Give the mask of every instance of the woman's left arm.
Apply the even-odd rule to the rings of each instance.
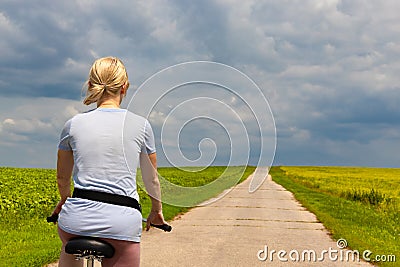
[[[73,154],[72,150],[64,150],[58,149],[57,166],[57,182],[58,188],[61,198],[54,211],[53,210],[53,214],[58,214],[61,210],[62,205],[64,204],[67,198],[71,196],[71,178],[74,162]]]

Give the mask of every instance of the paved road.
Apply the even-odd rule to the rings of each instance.
[[[173,230],[170,234],[156,229],[142,233],[141,266],[284,266],[373,266],[364,262],[350,262],[340,261],[340,254],[346,259],[346,250],[339,249],[336,242],[332,240],[323,225],[317,221],[315,215],[303,208],[294,198],[292,194],[281,186],[271,180],[270,175],[260,188],[252,194],[248,193],[249,179],[237,186],[221,199],[209,205],[195,208],[172,222]],[[321,258],[322,250],[328,250],[324,255],[324,261],[308,262],[308,255],[313,259],[311,250],[316,251],[316,258]],[[280,257],[289,261],[280,261],[276,252],[271,255],[272,250],[283,250],[288,253]],[[305,262],[293,262],[289,256],[302,258],[303,251],[305,256]],[[331,247],[331,258],[339,257],[336,261],[330,260],[329,250]],[[257,258],[265,259],[267,253],[268,258],[264,261]]]

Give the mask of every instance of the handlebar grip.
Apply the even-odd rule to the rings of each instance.
[[[171,232],[172,228],[173,227],[167,224],[160,225],[156,225],[151,223],[150,225],[154,227],[165,231],[166,232]]]
[[[58,214],[54,214],[48,217],[46,218],[48,219],[46,219],[48,223],[52,222],[54,223],[58,221]]]

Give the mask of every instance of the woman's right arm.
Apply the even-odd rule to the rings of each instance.
[[[59,193],[61,198],[53,212],[53,215],[60,213],[62,206],[65,202],[67,198],[71,196],[71,176],[74,164],[73,152],[68,150],[69,151],[59,149],[57,159],[57,184]]]
[[[160,225],[165,224],[165,222],[162,211],[161,194],[160,183],[158,178],[157,167],[157,160],[156,153],[149,154],[141,153],[140,156],[140,166],[142,174],[142,178],[146,189],[152,203],[151,211],[147,219],[146,230],[148,231],[150,228],[150,224]]]

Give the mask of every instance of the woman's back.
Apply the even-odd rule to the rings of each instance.
[[[139,153],[143,152],[150,153],[154,153],[155,149],[152,131],[147,120],[124,109],[104,108],[99,108],[89,112],[77,115],[65,124],[61,138],[60,148],[65,150],[70,149],[74,151],[74,158],[75,166],[73,176],[75,187],[80,189],[95,190],[138,198],[136,190],[136,171],[139,164]]]

